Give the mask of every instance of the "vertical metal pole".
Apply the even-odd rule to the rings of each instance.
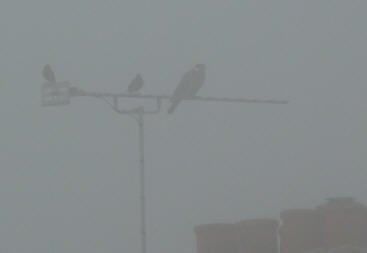
[[[144,150],[144,108],[140,108],[139,113],[138,123],[139,125],[139,136],[140,166],[139,176],[140,182],[140,205],[141,225],[141,247],[142,253],[146,253],[146,220],[145,199],[145,171]]]

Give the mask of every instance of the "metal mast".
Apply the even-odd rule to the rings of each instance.
[[[133,118],[137,122],[139,129],[139,175],[140,201],[141,249],[142,253],[147,253],[146,238],[146,217],[145,172],[144,147],[144,116],[147,114],[159,114],[161,107],[162,100],[169,100],[172,96],[164,95],[155,95],[147,94],[143,95],[139,94],[119,93],[111,93],[89,92],[84,91],[76,87],[72,87],[69,82],[49,82],[42,85],[42,105],[44,106],[65,105],[70,103],[71,98],[80,97],[90,97],[102,99],[104,101],[117,113],[121,115],[127,115]],[[289,102],[285,100],[268,100],[254,99],[232,98],[204,97],[200,96],[191,96],[193,97],[183,99],[185,100],[205,102],[219,102],[242,103],[256,103],[279,104],[286,104]],[[119,108],[119,100],[125,98],[148,99],[156,101],[156,108],[147,111],[143,105],[129,110]]]

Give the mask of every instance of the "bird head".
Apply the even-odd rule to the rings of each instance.
[[[194,68],[195,70],[204,72],[206,69],[206,65],[204,64],[196,64]]]
[[[46,64],[43,69],[42,74],[45,79],[49,82],[51,83],[55,83],[56,81],[55,75],[50,65],[48,64]]]
[[[143,80],[142,75],[138,73],[135,78],[141,80]]]

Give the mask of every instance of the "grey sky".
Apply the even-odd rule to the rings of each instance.
[[[290,98],[290,105],[182,103],[173,115],[162,114],[146,119],[146,144],[148,207],[148,252],[177,253],[195,252],[194,226],[202,223],[217,222],[232,222],[255,217],[278,217],[280,210],[295,207],[311,207],[320,203],[326,196],[351,195],[366,203],[366,130],[367,33],[366,0],[303,1],[243,1],[195,0],[115,1],[109,0],[19,1],[1,0],[0,5],[1,48],[0,53],[0,114],[1,118],[0,145],[0,197],[2,209],[0,213],[0,252],[139,252],[137,129],[134,121],[114,114],[104,103],[91,99],[75,99],[69,107],[40,108],[41,71],[45,63],[51,63],[59,80],[69,80],[74,86],[93,91],[125,91],[131,79],[140,72],[145,80],[144,93],[172,93],[183,73],[198,63],[206,63],[207,79],[199,95],[256,98]]]

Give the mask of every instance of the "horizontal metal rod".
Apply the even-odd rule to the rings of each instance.
[[[84,96],[89,97],[96,97],[115,98],[113,99],[120,98],[126,98],[149,99],[156,99],[161,100],[166,99],[166,100],[172,97],[168,95],[162,95],[140,94],[119,93],[87,92],[74,87],[72,87],[70,92],[71,96],[76,97]],[[285,100],[263,99],[248,99],[240,98],[210,97],[194,96],[190,97],[184,98],[184,100],[200,101],[209,101],[243,103],[261,103],[282,104],[286,104],[290,101]]]

